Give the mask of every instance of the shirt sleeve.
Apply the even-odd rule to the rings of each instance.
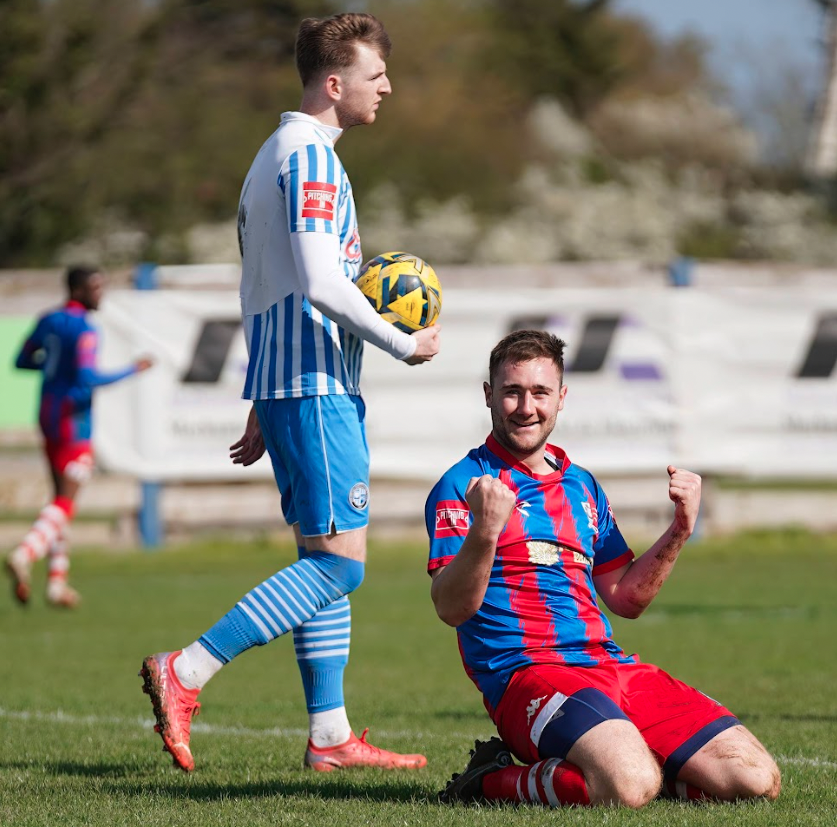
[[[469,507],[466,502],[464,493],[466,481],[458,482],[456,476],[449,471],[435,486],[428,497],[425,508],[426,527],[429,539],[429,550],[428,573],[437,568],[445,566],[451,562],[460,549],[467,535],[472,519]]]
[[[44,363],[44,330],[45,324],[42,318],[23,344],[20,351],[17,356],[15,363],[16,368],[26,370],[41,370]]]
[[[310,234],[291,234],[291,246],[302,291],[314,307],[335,323],[400,360],[407,359],[415,353],[417,342],[413,337],[399,330],[380,316],[353,282],[346,278],[340,265],[339,243],[336,235]]]
[[[340,196],[339,186],[341,165],[332,147],[318,144],[310,144],[293,152],[283,166],[278,184],[286,197],[288,228],[291,233],[317,232],[339,235],[340,229],[336,221],[338,204]]]
[[[96,358],[98,339],[95,329],[89,328],[78,337],[76,348],[76,365],[80,382],[89,388],[110,384],[132,375],[136,372],[136,367],[132,365],[117,371],[109,372],[99,372],[96,366]]]
[[[593,545],[594,552],[593,571],[594,576],[603,574],[616,569],[632,561],[634,557],[633,551],[629,547],[617,525],[607,496],[599,484],[593,479],[598,521],[598,536]]]

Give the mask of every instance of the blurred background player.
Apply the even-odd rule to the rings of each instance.
[[[101,373],[96,366],[98,334],[87,313],[99,307],[104,288],[104,278],[96,268],[70,267],[66,276],[68,300],[64,306],[41,317],[25,342],[16,360],[16,368],[41,371],[42,377],[39,425],[44,437],[44,449],[49,466],[54,498],[42,511],[20,544],[6,558],[6,568],[11,577],[15,598],[24,605],[29,601],[33,562],[48,556],[47,603],[72,609],[79,601],[79,594],[67,584],[69,566],[67,528],[73,516],[75,499],[81,487],[89,478],[93,469],[91,404],[94,388],[119,381],[149,368],[153,362],[144,358],[121,370]]]
[[[364,339],[410,365],[428,362],[440,349],[436,325],[407,336],[379,317],[355,285],[362,257],[352,188],[333,145],[352,126],[374,123],[380,101],[391,92],[385,61],[392,47],[382,24],[371,15],[351,13],[303,21],[296,37],[296,62],[304,90],[300,111],[283,113],[278,130],[264,143],[245,178],[239,206],[238,230],[243,264],[240,300],[250,359],[243,396],[254,402],[243,438],[231,448],[234,462],[248,465],[269,451],[287,522],[294,528],[300,559],[252,590],[212,628],[184,650],[147,656],[141,670],[164,744],[178,767],[190,772],[195,765],[189,744],[191,716],[198,710],[197,694],[218,670],[242,652],[292,631],[309,714],[309,739],[303,765],[323,772],[346,767],[418,768],[427,762],[422,755],[402,755],[375,747],[353,734],[343,702],[343,676],[350,644],[350,610],[347,594],[359,586],[364,576],[369,495],[369,460],[359,382]]]
[[[624,617],[637,618],[656,596],[693,529],[699,512],[701,481],[698,475],[669,465],[669,496],[676,506],[671,526],[649,550],[636,559],[616,526],[607,497],[591,473],[572,463],[561,449],[547,443],[568,390],[563,384],[563,341],[543,331],[519,331],[506,336],[492,351],[484,398],[491,411],[492,431],[486,442],[449,470],[431,492],[425,511],[430,542],[431,595],[440,619],[457,628],[462,659],[504,741],[478,742],[465,772],[454,777],[440,796],[445,801],[481,799],[558,805],[615,804],[640,808],[661,791],[676,798],[730,800],[779,796],[780,776],[775,762],[754,736],[724,706],[652,665],[624,653],[611,638],[611,625],[597,605],[596,590],[613,613]],[[513,766],[510,752],[526,765]]]

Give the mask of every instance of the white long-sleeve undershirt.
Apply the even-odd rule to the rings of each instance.
[[[417,343],[414,337],[399,330],[379,316],[359,289],[346,278],[340,265],[340,243],[337,235],[317,232],[290,233],[291,246],[301,289],[312,305],[338,325],[401,360],[409,358],[415,353]]]

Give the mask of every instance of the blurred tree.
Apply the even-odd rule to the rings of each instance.
[[[486,0],[493,26],[494,43],[485,56],[491,67],[507,77],[530,98],[545,96],[556,97],[577,116],[582,116],[614,87],[624,73],[619,61],[619,32],[610,25],[609,0]]]
[[[88,185],[96,174],[96,147],[142,82],[147,66],[144,46],[153,33],[153,15],[144,14],[143,3],[126,3],[115,0],[54,0],[47,2],[8,0],[0,8],[0,262],[8,264],[24,258],[35,262],[48,260],[54,246],[77,233],[85,224]]]
[[[152,245],[144,254],[162,256],[159,239],[178,239],[193,223],[230,218],[235,214],[241,182],[256,151],[278,123],[282,110],[297,108],[301,93],[293,62],[293,41],[300,18],[339,11],[337,0],[2,0],[0,7],[0,265],[49,263],[62,242],[83,236],[102,214],[143,233]],[[394,88],[373,129],[353,130],[338,145],[361,203],[381,184],[393,183],[408,219],[427,211],[427,203],[464,194],[477,215],[495,214],[511,205],[523,169],[537,157],[526,123],[537,98],[552,96],[594,128],[604,102],[647,95],[672,96],[706,81],[700,44],[686,41],[661,46],[641,22],[614,16],[609,0],[372,0],[354,6],[368,9],[383,19],[395,45],[388,69]],[[602,136],[598,145],[616,151]]]
[[[339,145],[339,152],[352,178],[360,205],[379,183],[393,182],[400,194],[406,213],[413,216],[421,199],[444,199],[464,193],[481,214],[507,207],[512,186],[527,159],[526,137],[522,122],[530,101],[497,66],[485,66],[483,56],[493,48],[493,33],[485,10],[480,3],[451,3],[441,0],[414,2],[378,0],[369,9],[383,20],[394,44],[388,68],[394,94],[383,103],[374,127],[349,132]]]
[[[180,233],[196,221],[224,219],[235,213],[241,182],[257,149],[276,127],[282,110],[297,107],[301,92],[293,61],[295,32],[301,17],[328,14],[331,8],[321,0],[167,0],[157,10],[160,35],[155,44],[154,65],[138,95],[100,147],[100,162],[106,173],[100,181],[99,203],[120,205],[127,219],[147,232],[151,238]]]

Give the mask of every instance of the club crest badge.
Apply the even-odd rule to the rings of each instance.
[[[369,501],[369,488],[364,482],[358,482],[350,489],[348,498],[351,506],[358,511],[362,511],[367,509]]]

